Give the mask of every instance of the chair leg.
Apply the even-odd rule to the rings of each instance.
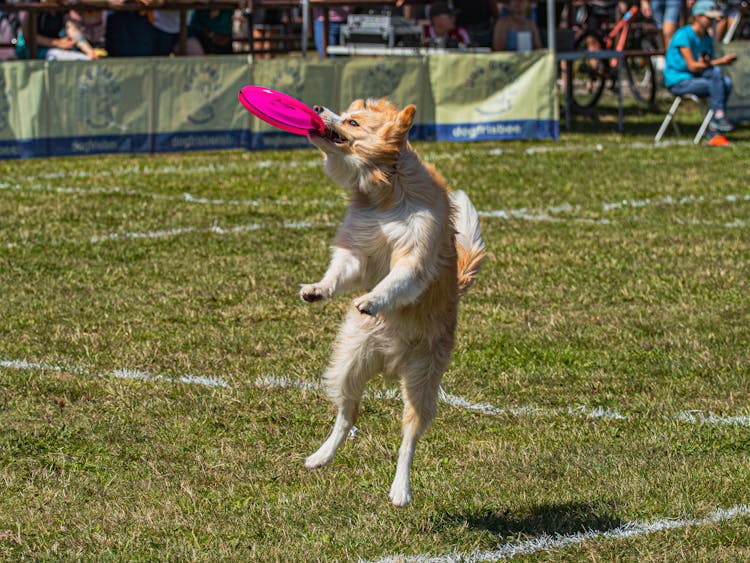
[[[673,118],[682,100],[681,96],[676,96],[669,111],[661,125],[654,139],[654,143],[657,144],[660,142],[666,130]]]
[[[694,144],[698,144],[705,133],[714,114],[714,110],[710,108],[707,111],[704,119],[699,130],[696,135],[693,141]]]

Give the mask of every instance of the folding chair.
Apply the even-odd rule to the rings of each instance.
[[[675,114],[683,99],[691,100],[700,106],[705,108],[705,99],[692,94],[686,94],[682,96],[676,96],[669,111],[665,117],[654,139],[654,143],[658,145],[671,122],[677,136],[682,134],[678,125],[673,119]],[[705,133],[714,114],[713,110],[709,107],[706,111],[705,116],[701,125],[693,140],[693,144],[698,144]]]

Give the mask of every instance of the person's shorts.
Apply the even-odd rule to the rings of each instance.
[[[678,26],[680,21],[681,7],[681,0],[652,0],[651,5],[654,20],[658,29],[662,29],[665,22],[666,23],[671,23]]]

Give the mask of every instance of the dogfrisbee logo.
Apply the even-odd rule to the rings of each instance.
[[[499,90],[507,86],[514,78],[514,72],[515,68],[513,64],[502,61],[489,61],[476,67],[472,72],[469,77],[462,85],[463,88],[470,89],[475,89],[480,88],[484,90],[491,91]]]
[[[205,102],[188,115],[188,120],[192,123],[197,125],[205,123],[215,118],[215,111],[213,105],[217,94],[219,90],[219,74],[217,70],[208,64],[193,66],[188,74],[183,88],[183,92],[194,94],[200,99]]]
[[[10,93],[6,91],[7,87],[5,81],[4,76],[0,73],[0,132],[4,132],[9,127],[10,97]]]
[[[503,61],[489,61],[475,68],[463,85],[465,89],[477,91],[477,98],[483,98],[486,93],[493,93],[491,97],[475,108],[475,112],[482,116],[498,117],[511,111],[514,106],[513,100],[518,94],[518,88],[514,87],[514,83],[517,76],[517,68],[513,64]]]
[[[117,79],[110,70],[97,65],[87,68],[80,80],[78,86],[76,109],[78,119],[93,129],[101,129],[111,127],[117,127],[115,120],[116,102],[120,89]]]
[[[391,66],[383,64],[378,64],[368,70],[365,83],[372,86],[372,93],[367,96],[375,99],[391,96],[397,88],[400,82],[400,74],[394,70]]]
[[[290,67],[281,69],[273,76],[272,80],[273,88],[277,90],[298,98],[302,96],[304,81],[298,67]]]

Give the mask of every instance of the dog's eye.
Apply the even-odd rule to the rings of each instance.
[[[359,125],[359,124],[356,120],[350,119],[348,122],[348,124],[354,127],[358,127]]]

